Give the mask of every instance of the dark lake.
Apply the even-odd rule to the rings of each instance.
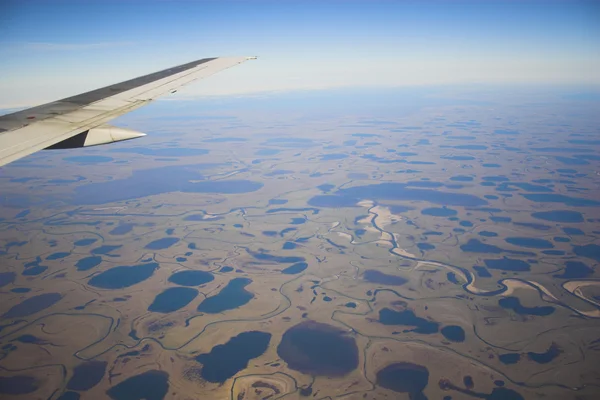
[[[548,193],[533,193],[529,194],[522,194],[522,196],[531,201],[542,203],[560,203],[564,204],[568,206],[578,207],[585,206],[599,206],[600,202],[599,201],[581,198],[577,198],[564,195],[560,194]]]
[[[34,314],[52,306],[59,301],[63,297],[58,293],[46,293],[28,298],[20,303],[15,305],[2,315],[2,318],[6,319],[26,317]]]
[[[561,349],[557,345],[553,343],[545,352],[540,353],[532,352],[528,352],[527,355],[529,359],[539,364],[544,364],[548,363],[552,361],[562,353]]]
[[[414,400],[425,400],[428,398],[423,394],[423,390],[428,386],[429,373],[427,368],[423,366],[407,362],[399,362],[387,366],[377,372],[376,376],[377,384],[380,386],[393,391],[403,393],[408,393],[409,399]]]
[[[74,245],[77,246],[86,246],[92,244],[98,240],[94,238],[88,238],[86,239],[81,239],[74,242]]]
[[[457,211],[449,208],[444,207],[440,208],[434,208],[426,208],[421,211],[421,214],[426,215],[432,216],[443,217],[455,216],[457,213]]]
[[[82,205],[92,205],[133,199],[153,195],[172,192],[237,194],[253,192],[262,188],[263,183],[245,180],[227,180],[211,181],[205,180],[199,172],[203,165],[192,165],[188,166],[168,166],[143,170],[135,169],[130,177],[102,182],[76,186],[72,199],[73,204]]]
[[[555,222],[578,223],[584,221],[583,216],[581,213],[575,211],[563,210],[555,210],[551,211],[537,212],[530,214],[534,218]]]
[[[87,164],[104,163],[113,161],[114,159],[111,157],[101,156],[88,155],[84,156],[76,156],[66,157],[62,159],[65,161],[74,163]]]
[[[100,256],[89,256],[78,260],[75,265],[78,271],[86,271],[93,268],[97,266],[101,263],[102,259]]]
[[[157,295],[152,303],[148,308],[148,311],[163,313],[169,313],[183,308],[196,298],[198,294],[198,290],[187,287],[175,287],[173,288],[169,288]]]
[[[239,307],[249,302],[254,296],[252,293],[244,289],[248,285],[253,281],[247,278],[234,278],[216,295],[206,298],[197,308],[198,311],[212,314],[221,312]]]
[[[550,249],[554,247],[552,243],[544,239],[527,237],[509,237],[504,240],[508,243],[521,247],[541,249]]]
[[[300,262],[292,265],[282,270],[281,273],[286,274],[296,274],[300,273],[305,270],[308,266],[308,264],[304,262]]]
[[[526,315],[545,316],[552,314],[555,310],[555,308],[551,306],[544,306],[528,307],[521,305],[519,298],[510,296],[512,297],[506,297],[499,300],[498,303],[503,308],[512,310],[517,313],[522,315]]]
[[[379,322],[385,325],[397,325],[412,326],[416,327],[406,332],[412,332],[424,334],[430,334],[437,333],[439,329],[439,324],[435,322],[416,316],[412,310],[395,311],[387,308],[382,308],[379,313]]]
[[[67,384],[67,390],[85,391],[90,389],[98,384],[102,379],[105,373],[107,365],[107,362],[103,361],[87,361],[78,365],[74,368],[73,375]]]
[[[146,245],[145,248],[147,249],[156,250],[160,250],[168,248],[177,243],[181,239],[174,237],[166,237],[151,242]]]
[[[37,390],[40,386],[40,382],[35,378],[31,376],[23,375],[16,375],[11,377],[5,376],[0,376],[0,394],[9,395],[21,395],[31,393]]]
[[[157,148],[143,147],[132,147],[128,148],[121,148],[111,149],[112,152],[121,153],[131,153],[150,156],[167,157],[179,157],[200,156],[205,155],[209,153],[209,151],[205,149],[190,148],[166,147]]]
[[[447,339],[454,342],[464,342],[465,338],[465,333],[463,328],[459,326],[455,325],[450,325],[442,328],[441,331],[442,335]]]
[[[410,184],[394,183],[382,183],[353,187],[337,190],[332,196],[315,196],[308,201],[308,204],[319,207],[344,207],[353,206],[362,199],[385,200],[412,201],[418,200],[425,201],[446,206],[453,206],[474,207],[488,204],[487,201],[473,195],[460,193],[445,192],[439,190],[419,189],[409,188]]]
[[[16,277],[16,273],[12,272],[0,272],[0,287],[2,287],[10,284],[13,283]]]
[[[589,244],[581,246],[573,246],[573,250],[576,255],[581,256],[595,260],[596,262],[600,262],[600,245],[594,244]]]
[[[277,349],[278,355],[287,363],[289,368],[305,374],[337,377],[344,376],[358,367],[358,350],[355,339],[345,331],[333,326],[308,320],[296,325],[290,328],[285,332]]]
[[[512,259],[506,257],[502,259],[487,259],[483,261],[489,269],[496,269],[506,271],[514,271],[521,272],[530,270],[530,264],[522,260],[516,259]]]
[[[168,278],[168,281],[182,286],[198,286],[210,282],[214,280],[214,275],[209,272],[194,270],[187,270],[183,271],[180,271],[173,274]]]
[[[231,338],[227,343],[213,347],[209,353],[198,355],[195,360],[203,365],[201,372],[202,378],[209,382],[222,383],[247,367],[249,361],[263,354],[268,347],[271,337],[271,333],[256,331],[247,331]]]
[[[377,270],[366,270],[363,275],[363,279],[369,282],[388,285],[403,285],[408,281],[405,278],[398,276],[386,274]]]
[[[132,286],[149,278],[159,266],[158,263],[150,263],[133,266],[120,266],[112,268],[92,277],[88,282],[89,285],[100,288],[107,289],[120,289]]]
[[[133,376],[112,387],[106,392],[109,397],[114,400],[160,400],[164,399],[168,392],[169,388],[169,376],[166,372],[157,370],[151,370],[141,374]]]
[[[565,269],[562,274],[556,274],[552,276],[560,279],[577,279],[586,278],[594,273],[594,269],[591,268],[584,263],[579,261],[567,261],[565,264]]]

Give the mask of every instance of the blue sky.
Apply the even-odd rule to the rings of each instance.
[[[244,1],[90,0],[64,1],[4,0],[0,9],[0,107],[17,107],[50,101],[199,58],[223,55],[258,55],[260,59],[212,77],[183,91],[181,97],[350,86],[392,86],[481,83],[572,84],[600,84],[600,1],[557,1],[451,1],[326,1]]]

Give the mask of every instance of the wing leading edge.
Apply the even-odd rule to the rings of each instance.
[[[256,57],[221,57],[202,59],[81,94],[7,115],[0,116],[0,166],[11,162],[40,150],[53,146],[63,141],[102,125],[114,118],[136,109],[165,94],[196,80],[201,79]]]

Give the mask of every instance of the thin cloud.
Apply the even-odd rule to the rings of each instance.
[[[134,44],[133,42],[110,42],[88,43],[60,43],[38,42],[29,42],[21,44],[15,44],[12,46],[24,48],[29,50],[46,51],[74,51],[91,50],[126,46],[130,46]]]

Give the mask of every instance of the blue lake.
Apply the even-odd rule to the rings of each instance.
[[[176,287],[174,288],[169,288],[157,295],[152,303],[148,308],[148,311],[163,313],[169,313],[183,308],[196,298],[199,292],[195,289],[187,287]]]
[[[227,180],[209,181],[204,179],[198,170],[208,167],[205,165],[190,165],[186,166],[169,166],[144,170],[134,169],[131,177],[77,186],[71,199],[73,204],[82,205],[88,205],[101,204],[132,199],[169,192],[238,194],[253,192],[262,188],[263,184],[259,182],[244,180]]]
[[[181,239],[174,237],[166,237],[151,242],[145,246],[146,249],[155,250],[160,250],[168,248],[177,243]]]
[[[267,350],[271,337],[271,333],[256,331],[247,331],[233,337],[224,344],[213,347],[209,353],[202,354],[196,357],[196,361],[202,364],[201,377],[208,382],[223,383],[248,366],[249,361],[260,356]]]
[[[218,293],[214,296],[208,297],[198,306],[197,311],[212,314],[218,313],[239,307],[249,302],[254,296],[251,292],[246,291],[244,288],[252,282],[252,280],[247,278],[234,278]]]
[[[168,281],[182,286],[199,286],[214,280],[214,276],[212,273],[203,271],[195,270],[187,270],[183,271],[180,271],[173,274],[169,277]]]
[[[120,289],[132,286],[145,280],[152,276],[155,271],[160,266],[156,263],[145,264],[132,266],[120,266],[112,268],[92,277],[88,282],[88,285],[104,289]]]

